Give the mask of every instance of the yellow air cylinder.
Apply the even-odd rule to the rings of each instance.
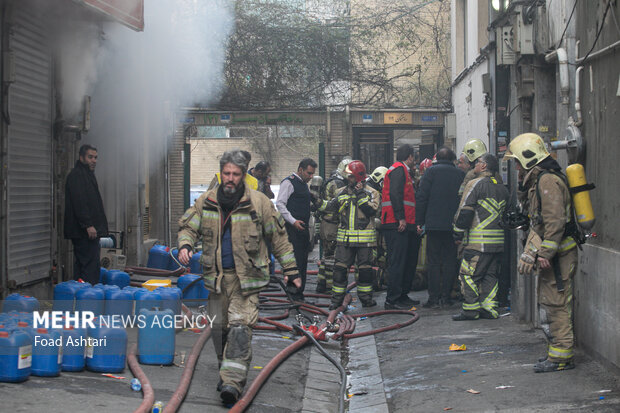
[[[595,222],[595,217],[589,193],[589,190],[583,190],[572,194],[573,203],[579,225],[586,230],[591,230]],[[584,168],[581,164],[576,163],[569,165],[566,169],[566,173],[569,185],[571,189],[583,186],[587,184]]]

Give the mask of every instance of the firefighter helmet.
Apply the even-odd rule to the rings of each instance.
[[[525,133],[518,136],[510,142],[508,149],[503,156],[508,159],[512,158],[516,159],[524,169],[530,169],[539,163],[544,159],[550,155],[542,138],[538,135],[534,133]]]
[[[358,160],[351,161],[346,167],[344,174],[346,177],[350,176],[354,176],[356,182],[360,182],[366,179],[366,170],[365,166],[362,162]]]
[[[420,163],[419,168],[420,174],[423,174],[425,170],[431,166],[432,166],[432,160],[428,158],[426,158]]]
[[[370,179],[377,184],[379,184],[383,181],[386,174],[388,170],[385,166],[380,166],[376,168],[375,169],[370,176]]]
[[[481,156],[487,152],[487,148],[485,144],[479,139],[472,139],[465,144],[463,148],[463,152],[466,156],[468,158],[469,162],[473,162]]]
[[[338,173],[342,176],[344,176],[345,172],[345,169],[350,162],[352,162],[352,161],[351,157],[347,156],[345,156],[338,165],[337,170]]]

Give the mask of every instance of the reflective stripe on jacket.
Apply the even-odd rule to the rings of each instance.
[[[506,206],[509,195],[507,189],[494,178],[490,172],[483,172],[476,178],[470,181],[465,187],[458,211],[455,216],[454,231],[457,234],[461,233],[465,235],[463,242],[466,249],[484,252],[502,252],[504,248],[504,230],[500,227],[501,218]]]
[[[339,218],[339,223],[336,241],[338,244],[348,246],[375,246],[376,242],[376,231],[374,225],[374,218],[380,202],[380,193],[367,185],[362,192],[356,193],[354,189],[349,186],[340,189],[336,197],[329,202],[323,201],[319,210],[322,211],[336,211]],[[364,210],[372,213],[368,214]]]
[[[230,217],[231,233],[236,274],[239,278],[242,292],[247,295],[262,289],[269,283],[269,259],[266,241],[271,241],[274,256],[278,259],[282,266],[284,274],[289,276],[298,274],[292,246],[288,240],[284,220],[268,198],[263,194],[247,187],[238,205],[232,212]],[[222,211],[217,201],[217,188],[208,191],[199,197],[193,206],[188,209],[179,221],[178,248],[186,246],[194,247],[201,239],[203,252],[200,259],[205,285],[209,290],[221,293],[219,281],[223,275],[221,219]]]
[[[551,260],[557,253],[564,253],[578,246],[571,236],[565,236],[565,228],[571,219],[571,197],[568,187],[562,178],[552,173],[548,173],[542,168],[536,166],[524,177],[524,186],[528,189],[527,194],[531,224],[531,229],[537,233],[542,240],[541,248],[537,256]],[[538,190],[540,194],[541,206],[536,193],[536,182],[538,182]]]

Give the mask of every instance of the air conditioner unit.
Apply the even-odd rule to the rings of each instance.
[[[510,65],[516,63],[516,54],[514,48],[514,33],[513,26],[508,26],[498,27],[496,30],[496,45],[497,43],[496,55],[497,65]]]
[[[122,249],[106,248],[102,248],[100,254],[100,265],[108,270],[113,269],[123,270],[126,265],[126,256],[122,254]]]

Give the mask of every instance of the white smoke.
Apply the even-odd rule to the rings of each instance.
[[[150,106],[145,110],[153,115],[152,110],[165,103],[168,109],[185,105],[208,105],[218,98],[223,84],[222,72],[227,39],[233,27],[233,18],[230,3],[224,0],[145,0],[144,9],[145,27],[143,32],[136,32],[116,22],[104,24],[103,29],[90,22],[78,19],[67,19],[61,27],[65,29],[56,34],[56,42],[61,46],[59,50],[63,103],[62,107],[65,118],[74,119],[81,112],[84,95],[94,95],[96,85],[99,92],[115,93],[129,105]],[[129,89],[118,89],[119,85],[129,85]]]

